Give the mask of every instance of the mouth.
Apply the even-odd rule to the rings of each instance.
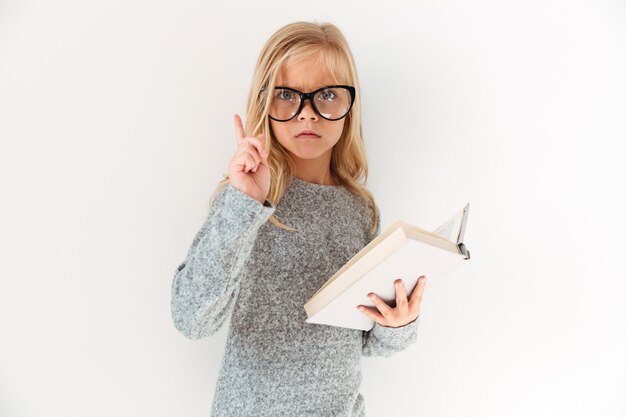
[[[297,135],[296,133],[296,138],[307,138],[311,139],[318,138],[321,136],[314,131],[315,130],[306,129],[305,130],[301,130]]]

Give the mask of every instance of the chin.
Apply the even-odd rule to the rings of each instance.
[[[326,154],[329,150],[321,151],[323,152],[317,151],[305,151],[307,150],[301,151],[290,151],[291,154],[296,157],[300,159],[307,160],[312,160],[321,157]]]
[[[316,159],[324,155],[332,150],[332,146],[322,146],[322,144],[315,144],[312,146],[305,144],[304,146],[296,144],[291,146],[286,147],[289,152],[293,155],[301,159]]]

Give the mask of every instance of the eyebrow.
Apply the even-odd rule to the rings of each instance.
[[[295,86],[288,84],[283,84],[285,83],[278,85],[280,86],[292,88],[303,92],[310,92],[332,85],[336,85],[336,83],[332,82],[330,82],[316,88],[306,89],[301,86]]]

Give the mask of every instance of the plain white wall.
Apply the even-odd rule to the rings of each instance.
[[[208,416],[228,323],[213,337],[191,342],[175,330],[170,317],[170,290],[173,274],[205,217],[208,200],[235,149],[232,113],[242,115],[254,65],[264,41],[282,25],[299,20],[333,22],[341,28],[353,49],[362,88],[364,131],[370,166],[370,186],[381,208],[383,229],[399,218],[433,229],[469,201],[471,205],[466,240],[473,259],[445,279],[429,281],[424,295],[418,343],[391,358],[363,358],[363,383],[368,416],[408,416],[624,416],[626,412],[626,314],[623,258],[625,230],[623,181],[626,132],[626,4],[622,1],[527,1],[317,2],[81,1],[4,1],[0,6],[0,151],[2,272],[0,294],[0,413],[1,417],[142,416]]]

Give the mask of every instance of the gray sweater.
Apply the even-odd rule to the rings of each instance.
[[[195,236],[185,259],[175,270],[171,291],[171,313],[175,327],[190,340],[214,335],[230,315],[231,319],[213,401],[211,417],[283,416],[350,417],[365,416],[364,398],[359,392],[361,380],[361,356],[390,356],[416,342],[419,319],[397,329],[376,324],[368,331],[305,323],[306,315],[303,305],[339,268],[380,232],[380,227],[370,236],[371,206],[342,186],[318,185],[294,177],[279,204],[261,203],[229,184],[217,193],[204,223]],[[298,232],[280,229],[267,220],[272,215]]]

